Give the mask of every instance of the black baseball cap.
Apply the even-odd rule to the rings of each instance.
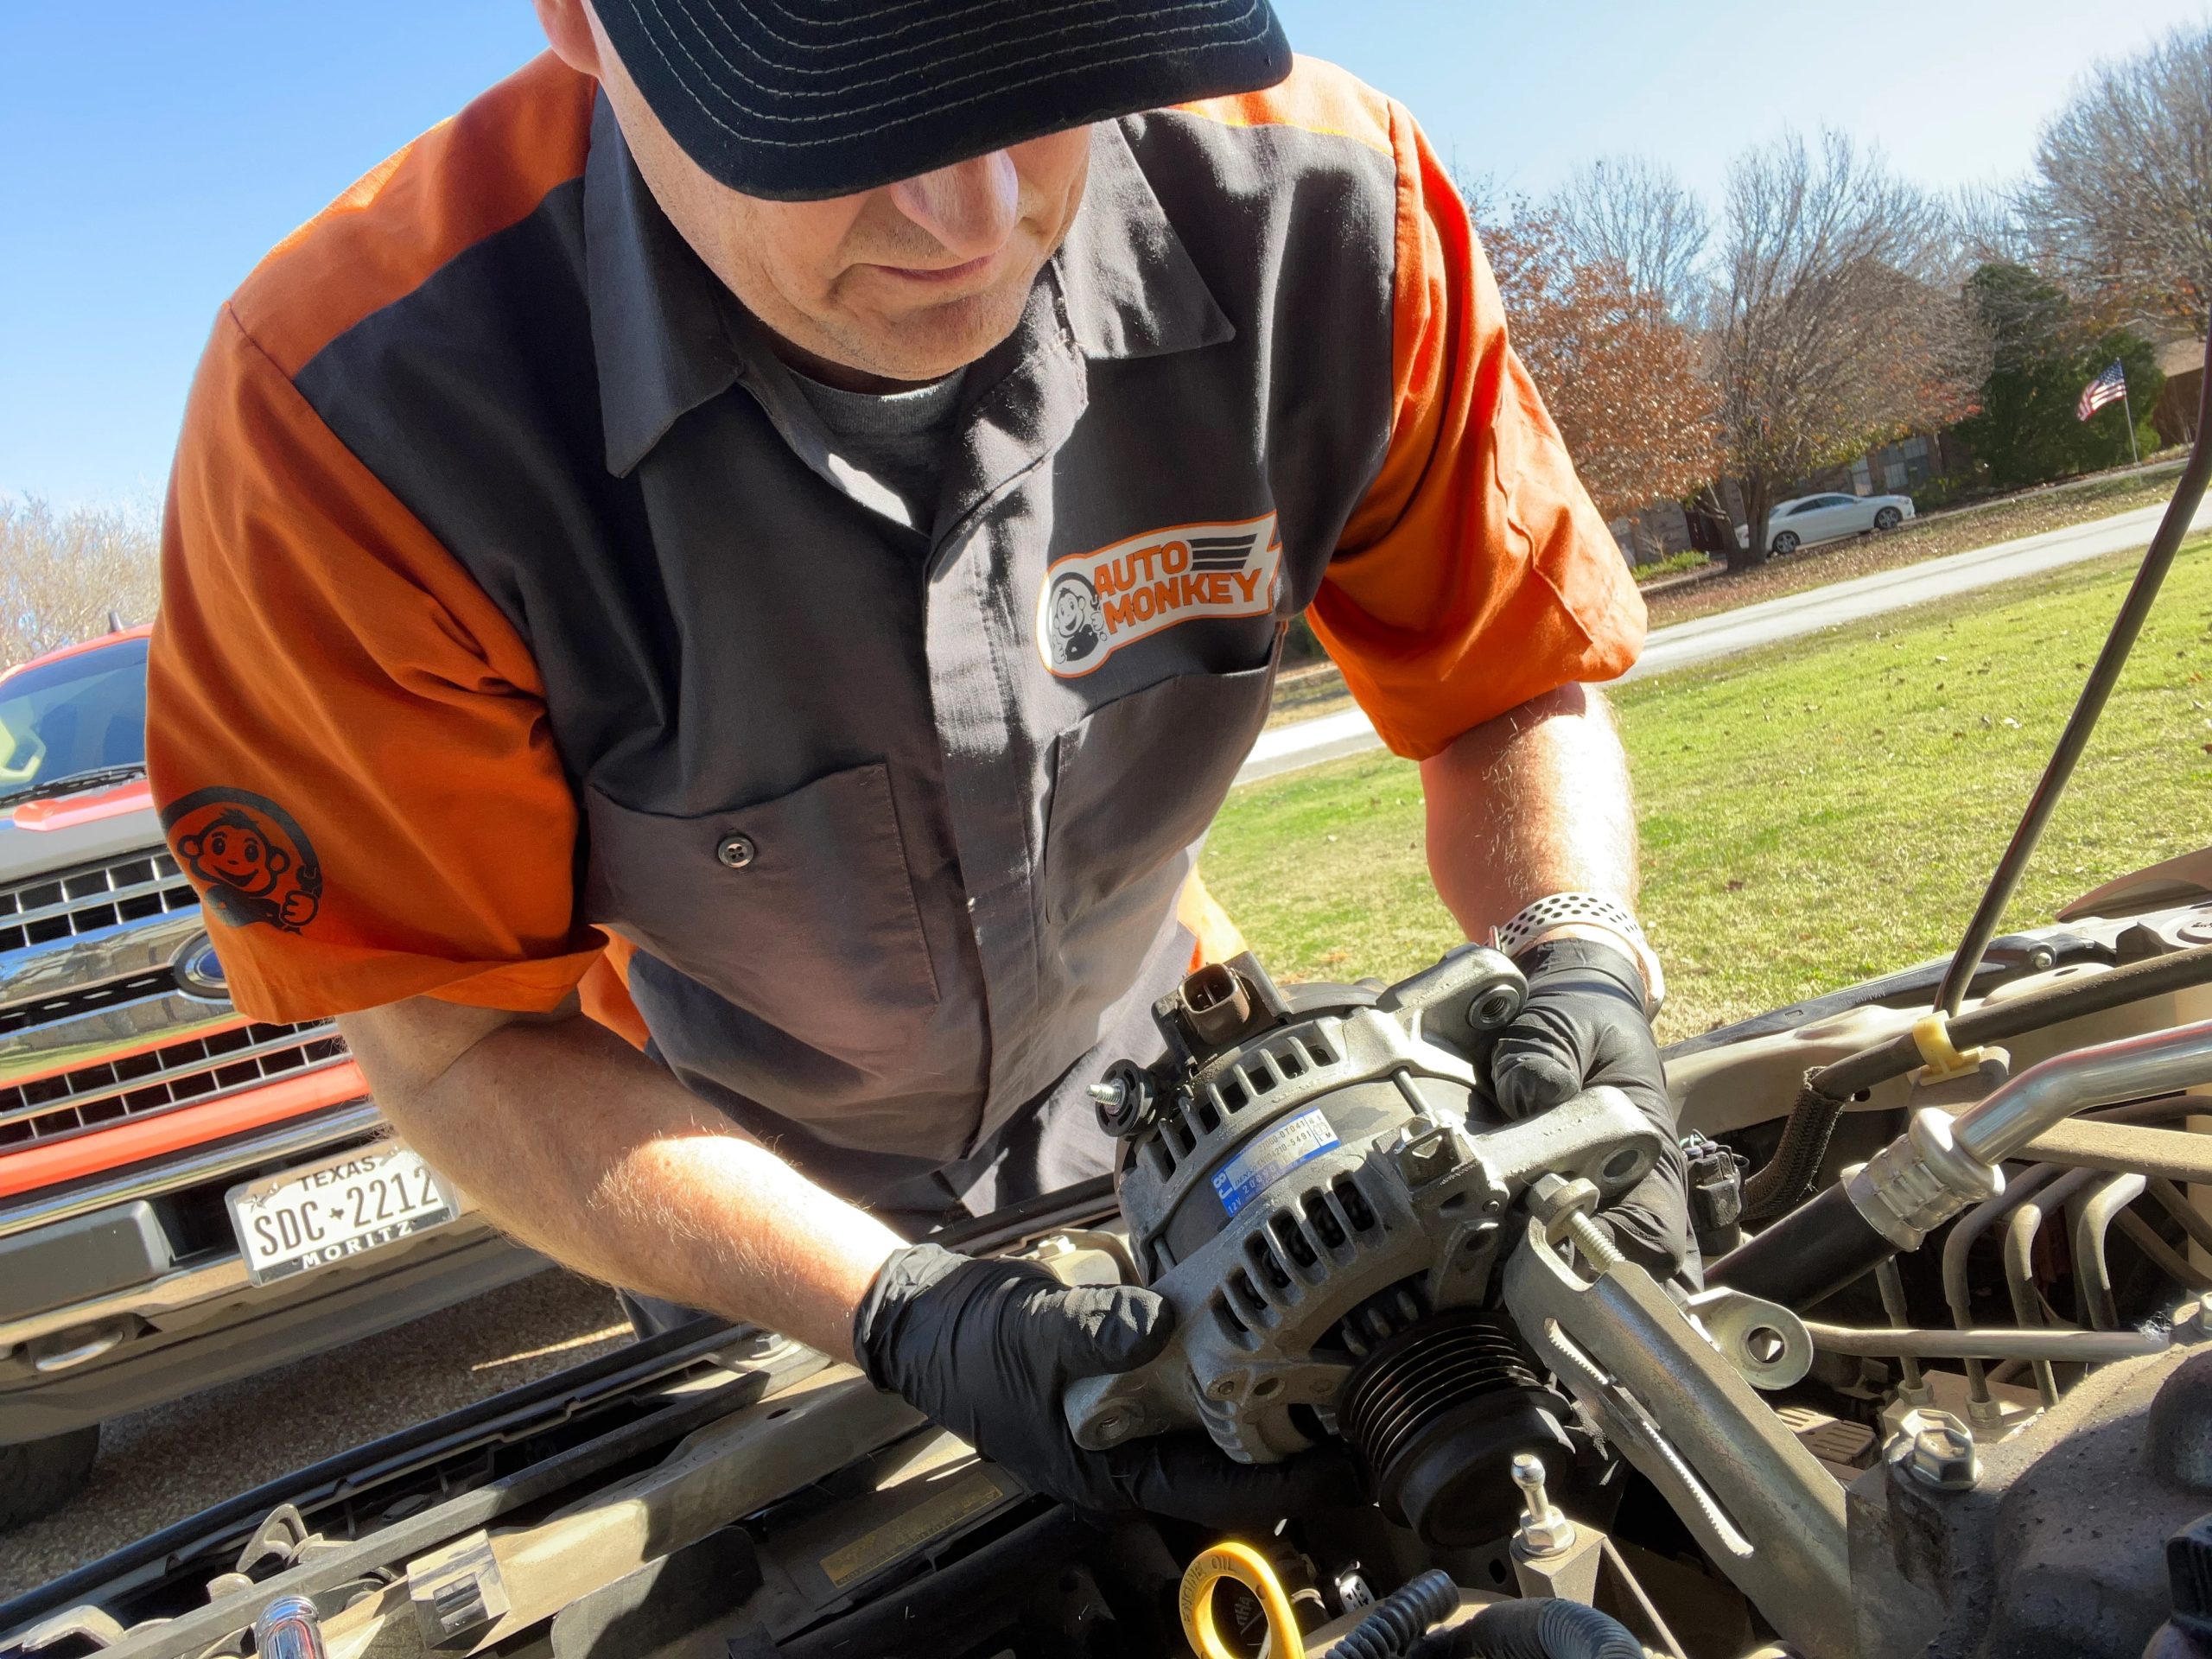
[[[677,144],[714,178],[743,194],[771,199],[810,200],[856,193],[1059,130],[1186,100],[1255,91],[1281,82],[1292,68],[1290,48],[1268,0],[594,0],[594,9],[627,73]]]

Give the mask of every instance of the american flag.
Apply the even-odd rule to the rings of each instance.
[[[2077,420],[2086,422],[2098,410],[2110,403],[2121,400],[2127,393],[2122,363],[2116,359],[2109,367],[2084,388],[2077,403]]]

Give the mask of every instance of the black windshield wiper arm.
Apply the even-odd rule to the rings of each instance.
[[[107,784],[121,783],[146,775],[145,766],[137,763],[97,768],[36,783],[19,791],[0,796],[0,806],[8,806],[79,791]]]

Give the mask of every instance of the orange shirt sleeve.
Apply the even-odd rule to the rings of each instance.
[[[260,1019],[296,1021],[428,994],[481,1006],[540,1012],[559,1007],[601,954],[601,937],[575,919],[577,810],[550,736],[537,667],[521,638],[455,561],[328,429],[226,306],[196,377],[164,518],[162,605],[149,666],[149,772],[173,851],[205,898],[212,933],[238,1005]]]
[[[1565,683],[1615,678],[1633,663],[1643,640],[1644,607],[1616,543],[1578,479],[1557,429],[1510,343],[1497,290],[1459,194],[1408,112],[1389,105],[1397,177],[1392,429],[1382,467],[1351,518],[1309,615],[1316,632],[1384,741],[1396,753],[1420,760],[1440,751],[1462,733]]]

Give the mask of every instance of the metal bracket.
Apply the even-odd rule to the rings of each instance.
[[[1795,1313],[1776,1303],[1724,1287],[1687,1297],[1684,1310],[1705,1331],[1722,1354],[1753,1386],[1765,1392],[1793,1387],[1808,1372],[1815,1349],[1806,1325]]]
[[[1843,1490],[1645,1271],[1617,1256],[1585,1281],[1546,1241],[1544,1223],[1537,1220],[1507,1262],[1503,1277],[1505,1302],[1526,1338],[1624,1456],[1660,1490],[1712,1558],[1783,1636],[1815,1659],[1845,1659],[1853,1630]]]

